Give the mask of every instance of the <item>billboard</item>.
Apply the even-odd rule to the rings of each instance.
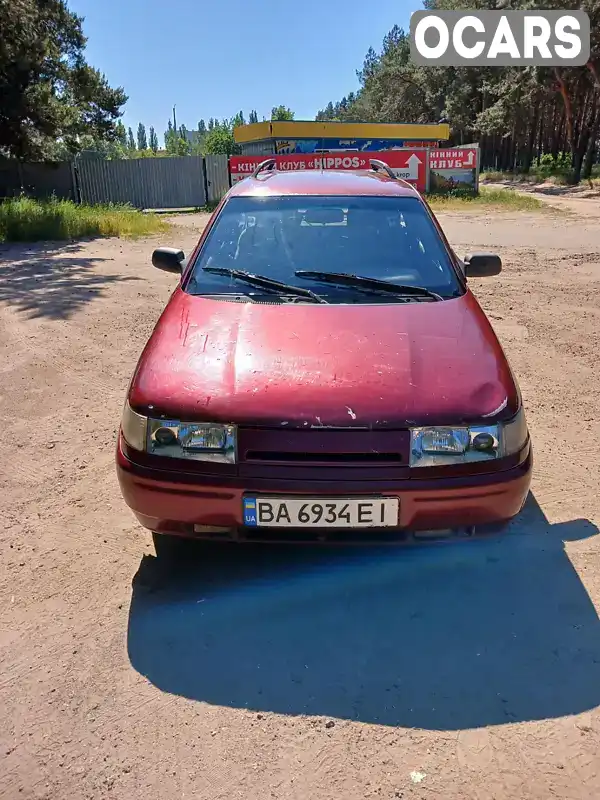
[[[389,165],[397,177],[401,178],[412,184],[421,192],[425,192],[427,185],[427,150],[409,149],[400,149],[367,154],[359,152],[335,152],[323,154],[302,154],[274,156],[279,171],[320,169],[343,170],[358,172],[366,172],[370,170],[370,159],[376,157]],[[234,183],[250,175],[257,165],[265,160],[264,156],[231,156],[229,160],[231,180]]]
[[[429,150],[430,187],[429,191],[446,191],[459,187],[467,187],[477,191],[478,187],[478,163],[479,147],[470,147],[466,148],[451,148],[440,150]]]

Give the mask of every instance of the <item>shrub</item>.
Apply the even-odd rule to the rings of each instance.
[[[510,189],[480,187],[480,192],[477,196],[471,192],[450,193],[445,195],[435,194],[426,198],[434,210],[449,210],[453,208],[498,207],[507,209],[522,210],[526,211],[543,209],[545,204],[536,197],[521,194]]]
[[[42,201],[22,196],[18,198],[6,200],[0,204],[0,241],[23,241],[68,240],[80,238],[100,236],[138,236],[161,232],[168,229],[168,225],[156,215],[141,212],[131,206],[113,204],[92,206],[75,204],[71,201],[53,199]]]

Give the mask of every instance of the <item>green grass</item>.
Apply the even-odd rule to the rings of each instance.
[[[6,200],[0,204],[0,241],[58,241],[101,236],[134,237],[163,232],[169,229],[169,225],[154,214],[143,213],[128,205],[78,205],[72,202],[54,199],[40,201],[25,197]]]
[[[435,211],[495,208],[510,210],[522,210],[526,211],[539,210],[548,206],[536,197],[520,194],[511,189],[490,188],[485,186],[481,186],[479,195],[468,194],[463,192],[454,194],[434,194],[427,196],[428,203]]]
[[[488,171],[481,174],[481,180],[491,183],[496,182],[507,182],[532,184],[543,183],[550,183],[560,186],[567,186],[572,185],[570,168],[565,166],[551,167],[544,166],[538,168],[534,166],[528,174],[497,171]],[[600,165],[595,165],[592,170],[592,175],[590,179],[582,179],[579,185],[585,188],[600,188]]]
[[[93,237],[138,237],[167,231],[170,226],[157,214],[143,213],[127,205],[108,205],[88,206],[54,199],[42,201],[21,197],[0,202],[0,241],[15,242],[56,241]],[[545,205],[536,197],[520,194],[510,189],[493,188],[482,186],[478,196],[457,190],[445,195],[429,195],[427,200],[435,211],[498,208],[509,210],[538,210]]]

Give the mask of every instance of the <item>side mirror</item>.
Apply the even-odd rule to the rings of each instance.
[[[185,259],[184,252],[175,248],[162,247],[154,250],[152,256],[152,264],[157,268],[167,272],[182,274],[182,266]]]
[[[463,260],[465,267],[465,272],[467,277],[488,277],[495,276],[501,273],[502,267],[501,259],[497,254],[480,252],[467,255]]]

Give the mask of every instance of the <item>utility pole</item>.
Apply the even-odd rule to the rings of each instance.
[[[173,122],[174,130],[177,134],[176,114],[176,107],[174,104],[173,109]]]

